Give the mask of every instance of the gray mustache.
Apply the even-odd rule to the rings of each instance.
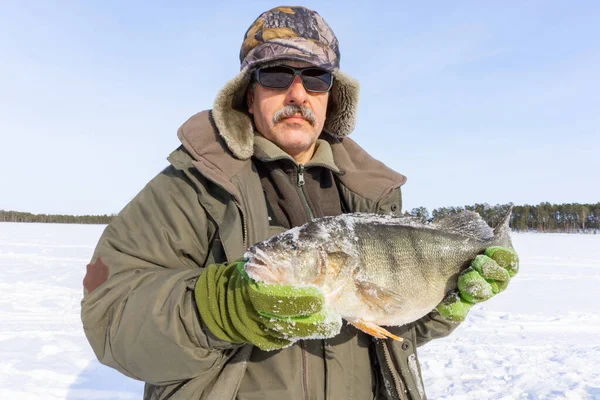
[[[273,123],[276,124],[282,121],[283,119],[291,117],[297,114],[301,114],[303,118],[309,122],[312,126],[316,126],[317,122],[317,117],[310,108],[304,106],[294,105],[288,105],[281,109],[276,112],[273,116]]]

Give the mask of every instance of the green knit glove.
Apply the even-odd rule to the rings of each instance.
[[[339,333],[341,326],[341,317],[330,314],[323,310],[324,300],[322,293],[315,287],[297,287],[285,285],[271,285],[258,282],[249,278],[244,269],[245,261],[239,261],[226,265],[209,265],[200,276],[195,287],[195,299],[203,321],[214,335],[221,339],[234,343],[250,343],[264,350],[272,350],[286,347],[300,339],[331,337]]]
[[[436,308],[442,317],[449,321],[460,322],[464,320],[468,312],[474,304],[487,300],[506,289],[511,277],[518,272],[519,264],[518,255],[513,249],[496,246],[485,249],[484,255],[478,255],[467,269],[458,276],[458,289],[448,293],[444,299]]]

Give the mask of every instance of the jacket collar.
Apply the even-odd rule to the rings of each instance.
[[[218,133],[211,112],[207,110],[196,114],[191,117],[179,128],[177,135],[184,148],[192,158],[192,165],[198,169],[203,175],[239,199],[241,194],[231,180],[247,166],[247,161],[235,157],[223,139]],[[185,162],[175,154],[171,154],[169,160],[175,167],[183,169],[188,167]]]
[[[295,160],[289,155],[272,142],[257,133],[254,139],[254,157],[264,162],[279,160],[288,160],[295,164],[297,164]],[[315,150],[312,159],[304,167],[317,166],[325,167],[336,173],[342,173],[338,166],[335,164],[331,146],[326,140],[321,139],[317,139]]]
[[[319,147],[310,163],[315,163],[320,159],[332,170],[337,171],[340,181],[351,191],[362,197],[376,201],[391,190],[402,186],[406,181],[406,177],[394,171],[381,162],[375,159],[350,138],[340,139],[323,132],[319,141]],[[193,116],[181,126],[178,132],[178,136],[183,146],[192,159],[192,164],[207,178],[220,186],[235,196],[239,199],[241,195],[236,185],[232,183],[232,179],[248,166],[250,160],[237,158],[218,131],[210,111],[203,111]],[[266,157],[277,152],[278,146],[266,144],[267,140],[261,137],[257,141],[257,147],[255,147],[255,137],[253,133],[251,155],[255,153],[255,148]],[[169,159],[176,168],[186,168],[186,161],[172,153]],[[266,145],[270,148],[265,151]]]

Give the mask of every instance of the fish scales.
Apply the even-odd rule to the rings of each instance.
[[[469,266],[471,260],[491,244],[486,241],[473,239],[452,233],[441,232],[427,228],[399,225],[365,225],[355,227],[359,240],[357,245],[360,250],[360,263],[363,271],[359,278],[369,282],[378,287],[395,293],[397,303],[407,310],[418,310],[417,314],[427,313],[441,301],[447,292],[456,287],[457,278],[460,272]],[[377,316],[378,322],[384,320],[386,324],[397,325],[408,322],[404,319],[413,318],[413,312],[403,318],[400,314],[396,315]]]

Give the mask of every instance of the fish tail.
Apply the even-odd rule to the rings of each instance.
[[[501,244],[512,246],[510,238],[510,234],[511,230],[509,225],[510,221],[511,213],[512,215],[513,206],[510,206],[509,210],[500,222],[494,229],[494,235],[495,241]]]
[[[387,330],[372,322],[369,322],[362,319],[355,320],[347,321],[358,329],[374,337],[382,339],[390,338],[402,342],[404,339],[400,337],[393,334]]]

